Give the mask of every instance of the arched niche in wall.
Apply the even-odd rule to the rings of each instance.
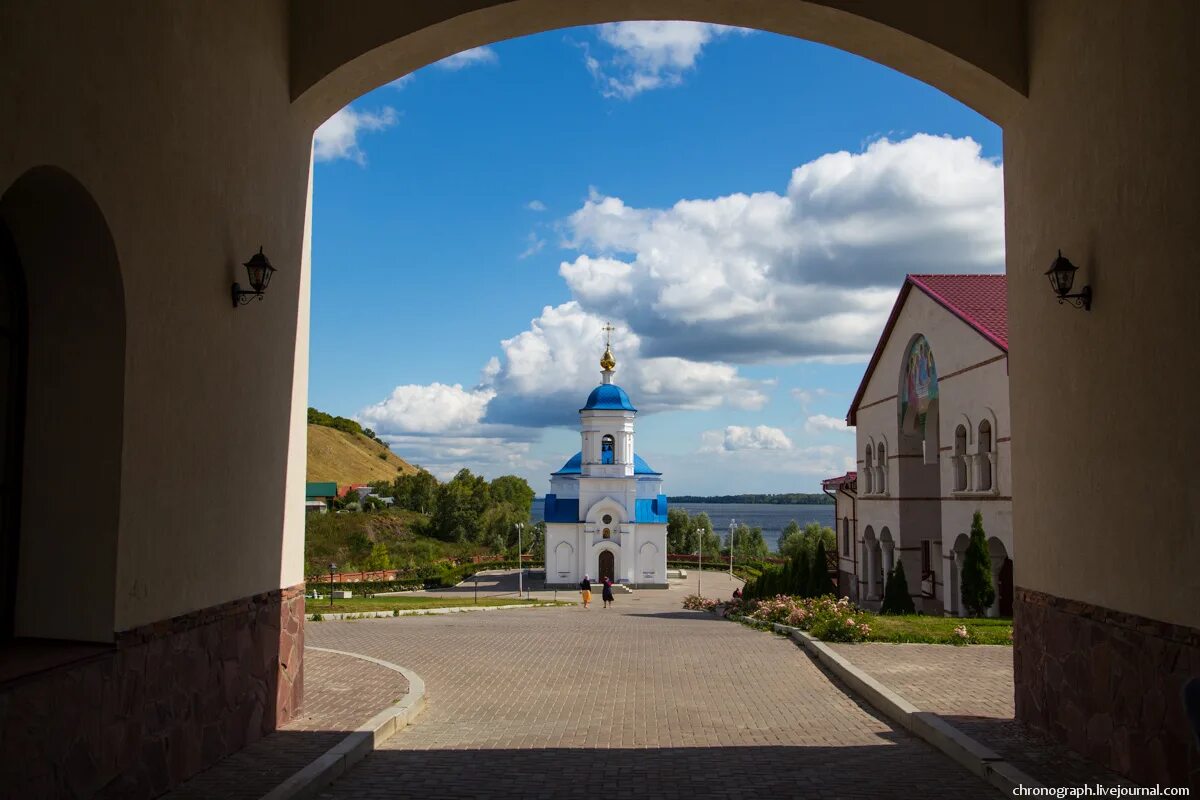
[[[102,212],[86,188],[64,170],[43,165],[25,172],[0,198],[0,222],[6,230],[27,288],[28,326],[19,525],[6,535],[16,555],[15,584],[12,588],[12,628],[15,636],[100,642],[113,641],[123,441],[126,320],[122,279],[116,248]],[[72,600],[68,608],[61,603],[66,595]]]

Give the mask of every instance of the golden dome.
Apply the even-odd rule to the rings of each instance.
[[[615,359],[611,351],[610,347],[606,346],[605,351],[600,361],[600,364],[603,370],[608,371],[614,370],[616,365]]]

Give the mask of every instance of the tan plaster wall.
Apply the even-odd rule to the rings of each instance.
[[[119,258],[127,318],[120,512],[113,627],[120,630],[297,582],[298,564],[288,570],[281,560],[298,307],[311,129],[295,122],[288,89],[286,2],[159,3],[17,2],[0,4],[0,105],[8,122],[0,136],[0,192],[34,165],[53,164],[69,172],[89,191],[105,216]],[[230,307],[229,285],[246,277],[240,265],[261,245],[278,269],[265,301],[235,310]],[[112,468],[80,458],[62,476],[69,484],[93,480],[95,470]],[[87,406],[85,386],[59,400]],[[300,521],[289,520],[291,542]],[[98,559],[97,573],[113,572]],[[86,508],[77,517],[87,525]]]
[[[1012,454],[1017,585],[1179,624],[1200,626],[1200,494],[1195,452],[1200,433],[1196,404],[1200,323],[1200,273],[1194,268],[1200,200],[1200,151],[1193,145],[1200,118],[1200,5],[1188,0],[1134,3],[1111,0],[1036,0],[1030,4],[1030,101],[1004,129],[1012,423],[1019,435]],[[1059,248],[1080,268],[1079,281],[1092,284],[1096,298],[1090,313],[1055,304],[1043,274]]]
[[[77,177],[104,211],[120,260],[128,320],[115,626],[125,628],[292,583],[298,569],[300,515],[285,514],[303,432],[296,422],[303,364],[305,203],[312,128],[358,93],[457,50],[523,33],[603,19],[669,17],[729,22],[808,36],[882,61],[940,87],[1004,124],[1014,427],[1025,444],[1013,452],[1018,585],[1195,626],[1200,614],[1200,495],[1192,453],[1200,431],[1192,406],[1200,294],[1193,258],[1199,163],[1190,142],[1197,123],[1197,6],[1184,0],[1139,4],[1110,0],[1030,0],[1028,103],[1011,87],[1025,85],[1025,3],[843,0],[824,4],[773,0],[518,0],[443,21],[456,10],[478,9],[483,2],[327,4],[315,0],[112,5],[61,1],[0,4],[0,101],[11,124],[0,135],[0,188],[37,164],[55,164]],[[1041,274],[1059,246],[1080,265],[1097,292],[1091,314],[1054,305]],[[259,243],[279,268],[266,301],[234,311],[227,303],[228,286]]]

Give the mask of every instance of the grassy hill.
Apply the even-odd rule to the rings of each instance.
[[[309,423],[307,438],[307,482],[334,481],[341,485],[356,483],[367,483],[380,480],[393,481],[400,473],[411,474],[418,470],[383,446],[363,435]]]

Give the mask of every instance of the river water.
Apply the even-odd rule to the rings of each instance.
[[[765,541],[772,550],[776,550],[780,534],[790,521],[795,520],[802,528],[809,522],[817,522],[824,526],[835,528],[835,505],[766,504],[672,503],[670,507],[686,509],[692,516],[705,511],[712,521],[715,531],[724,537],[728,532],[731,520],[753,527],[761,527]],[[535,522],[543,519],[544,510],[543,498],[536,498],[533,504],[531,516]]]

